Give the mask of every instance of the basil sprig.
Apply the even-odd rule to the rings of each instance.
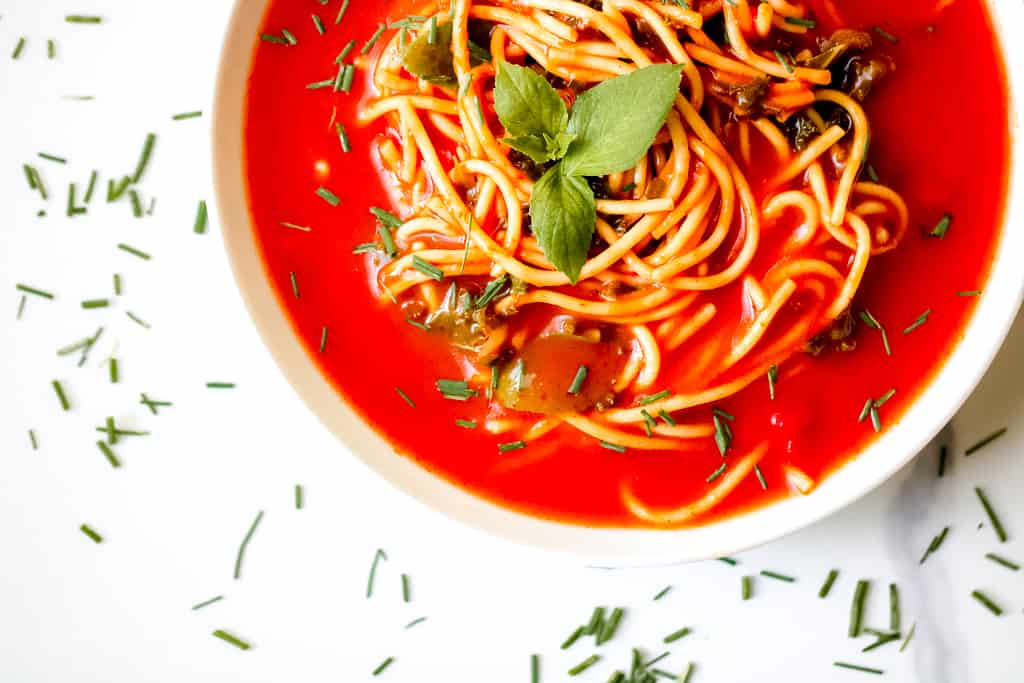
[[[556,162],[535,185],[530,202],[531,226],[548,260],[575,284],[587,259],[596,223],[596,199],[585,177],[610,175],[633,167],[648,150],[665,122],[679,91],[682,66],[668,64],[654,65],[608,80],[584,92],[578,97],[570,115],[560,96],[545,78],[532,69],[501,62],[495,81],[495,109],[509,136],[503,142],[540,163]]]

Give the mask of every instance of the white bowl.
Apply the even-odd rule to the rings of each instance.
[[[857,457],[830,476],[809,496],[791,498],[726,520],[693,529],[663,530],[593,529],[538,519],[506,509],[463,491],[399,455],[346,405],[309,358],[271,290],[254,237],[247,201],[243,141],[245,97],[254,44],[268,0],[237,0],[225,40],[216,95],[213,131],[213,158],[219,214],[227,250],[244,300],[264,342],[296,392],[342,444],[380,476],[427,507],[490,534],[525,545],[574,555],[588,562],[617,566],[655,564],[721,557],[775,539],[809,525],[833,513],[873,490],[901,469],[946,425],[977,385],[1002,344],[1021,302],[1024,279],[1018,258],[1024,253],[1024,144],[1021,103],[1024,99],[1024,44],[1009,34],[1013,27],[1024,26],[1024,4],[1016,0],[989,0],[995,22],[1001,28],[1002,46],[1010,81],[1011,143],[1010,196],[1002,239],[986,288],[964,337],[933,381],[900,421]]]

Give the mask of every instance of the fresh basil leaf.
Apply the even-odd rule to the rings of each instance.
[[[501,61],[495,79],[495,109],[508,134],[514,138],[529,136],[542,137],[546,135],[554,139],[566,131],[568,115],[565,105],[555,89],[540,75],[531,69]]]
[[[526,155],[537,163],[544,163],[550,161],[552,157],[549,151],[547,140],[543,136],[529,135],[507,138],[502,140],[502,142],[512,148]]]
[[[560,163],[551,168],[534,186],[530,204],[531,227],[547,259],[560,271],[566,274],[574,285],[578,280],[581,270],[587,259],[596,223],[596,204],[593,192],[584,178],[565,175]]]
[[[431,44],[427,30],[421,31],[417,38],[408,45],[403,56],[403,65],[408,72],[426,81],[443,86],[454,86],[456,82],[452,53],[451,54],[453,29],[451,21],[437,26],[436,40]],[[477,66],[491,61],[490,52],[470,41],[469,46],[472,66]]]
[[[546,134],[540,136],[536,135],[527,135],[504,139],[503,142],[507,145],[530,157],[534,162],[541,164],[562,158],[565,154],[574,137],[567,133],[561,133],[554,138]]]
[[[582,93],[574,105],[568,130],[577,136],[564,160],[566,175],[602,176],[623,171],[633,167],[650,147],[664,123],[679,91],[682,67],[678,65],[661,64],[647,67],[606,81]]]

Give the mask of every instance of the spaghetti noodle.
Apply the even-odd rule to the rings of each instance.
[[[801,371],[804,344],[849,312],[871,258],[896,248],[908,230],[908,208],[897,192],[868,178],[870,122],[857,96],[834,85],[829,57],[868,47],[870,39],[810,41],[814,25],[801,2],[699,2],[694,9],[659,1],[445,0],[428,3],[359,65],[368,70],[377,93],[359,109],[359,124],[387,123],[375,142],[378,161],[390,180],[399,221],[381,226],[387,246],[367,257],[382,301],[391,301],[422,326],[449,334],[465,374],[460,379],[469,395],[493,402],[486,429],[530,442],[572,428],[615,450],[684,451],[717,438],[727,467],[702,496],[673,509],[653,511],[624,484],[621,499],[633,514],[650,523],[681,524],[708,511],[750,474],[768,448],[763,442],[738,455],[729,451],[728,425],[710,409],[761,378]],[[683,84],[656,140],[633,168],[589,181],[596,190],[596,235],[577,280],[554,267],[531,228],[528,205],[543,168],[510,147],[494,109],[496,74],[507,64],[527,65],[546,78],[569,106],[588,88],[661,62],[680,65]],[[411,44],[448,28],[454,83],[439,84],[411,75],[405,63]],[[480,35],[485,28],[490,58],[481,59],[469,34]],[[659,380],[668,364],[688,368],[668,386]],[[574,376],[585,373],[590,392],[572,388]],[[543,351],[559,360],[537,360]]]

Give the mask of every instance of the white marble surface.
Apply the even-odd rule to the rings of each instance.
[[[503,545],[451,525],[390,490],[344,454],[291,392],[260,345],[234,289],[214,222],[210,235],[191,234],[197,200],[211,197],[207,152],[208,118],[172,123],[172,113],[209,108],[218,46],[230,5],[226,0],[7,0],[0,5],[0,307],[6,309],[0,348],[0,682],[72,681],[76,683],[360,681],[388,655],[398,659],[378,680],[516,683],[529,681],[529,654],[542,654],[542,682],[565,681],[567,669],[595,651],[589,642],[562,653],[557,645],[598,603],[629,608],[618,637],[601,649],[605,660],[578,680],[605,681],[613,668],[626,666],[633,644],[653,655],[670,649],[664,668],[675,671],[696,661],[693,683],[775,681],[855,681],[873,677],[832,668],[834,659],[885,669],[885,680],[903,683],[999,683],[1021,680],[1019,645],[1024,635],[1024,572],[1013,573],[983,558],[990,550],[1024,561],[1024,462],[1016,456],[1024,445],[1024,325],[1018,324],[993,368],[947,434],[954,455],[948,477],[938,481],[934,448],[887,486],[825,522],[773,545],[743,554],[736,568],[718,562],[644,570],[591,570]],[[161,136],[143,192],[159,199],[154,216],[136,221],[127,205],[95,201],[88,215],[68,220],[63,213],[67,182],[85,183],[93,167],[109,174],[130,171],[149,130]],[[846,638],[851,595],[857,578],[873,579],[867,623],[888,624],[887,583],[900,584],[905,622],[917,622],[917,636],[903,655],[892,646],[861,655],[868,640]],[[112,472],[96,449],[94,427],[112,413],[124,425],[154,432],[119,447],[126,467]],[[67,167],[36,160],[56,198],[44,207],[26,186],[20,166],[39,151],[67,156]],[[107,330],[86,368],[53,352],[102,326]],[[998,544],[972,491],[983,484],[1008,526],[1010,543]],[[248,551],[241,581],[231,579],[237,543],[259,509],[267,514]],[[768,568],[796,575],[795,585],[758,578],[752,601],[740,601],[740,577]],[[123,273],[126,294],[109,310],[83,311],[80,300],[111,295],[111,274]],[[17,281],[53,290],[56,301],[31,300],[17,322]],[[962,457],[965,446],[1003,424],[1010,434],[969,460]],[[388,550],[371,601],[363,596],[370,560],[378,546]],[[947,524],[953,527],[945,546],[922,567],[917,563],[929,540]],[[210,637],[220,627],[252,641],[255,649],[242,653]],[[970,599],[972,589],[984,589],[1008,610],[998,619]],[[176,404],[155,418],[137,403],[140,390]],[[102,360],[113,351],[122,361],[122,384],[109,385]],[[61,21],[68,12],[103,14],[101,26],[72,26]],[[61,413],[49,383],[59,377],[66,385],[74,410]],[[822,579],[833,566],[843,573],[827,601],[815,597]],[[92,524],[108,541],[96,547],[78,532],[80,522]],[[155,255],[146,263],[114,248],[125,241]],[[695,634],[667,648],[659,640],[683,625]],[[297,512],[291,504],[294,483],[306,485],[307,507]],[[400,573],[412,576],[413,602],[401,603]],[[204,387],[212,379],[239,383],[235,391],[211,392]],[[220,593],[227,599],[196,613],[189,606]],[[20,61],[8,57],[22,34],[30,40]],[[153,325],[147,331],[125,318],[129,309]],[[48,37],[58,39],[58,59],[46,60]],[[651,596],[670,583],[674,590],[657,604]],[[39,433],[40,450],[29,447],[28,428]],[[92,102],[64,100],[64,95],[96,95]],[[402,626],[420,615],[430,618],[409,631]]]

